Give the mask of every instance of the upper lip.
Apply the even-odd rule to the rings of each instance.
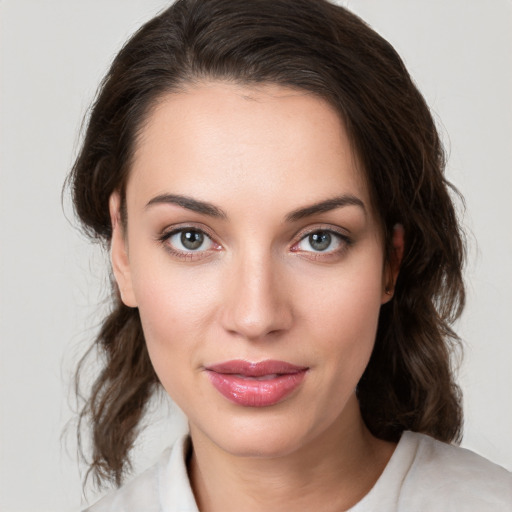
[[[258,362],[253,362],[242,360],[231,360],[209,365],[205,367],[206,370],[224,374],[236,374],[251,377],[259,377],[272,374],[292,374],[301,372],[307,370],[309,367],[295,365],[284,361],[274,360],[266,360]]]

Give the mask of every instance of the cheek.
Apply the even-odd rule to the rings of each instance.
[[[190,407],[202,396],[202,387],[195,385],[200,378],[203,360],[201,356],[210,339],[217,340],[219,332],[215,328],[223,277],[217,267],[205,265],[192,266],[170,263],[166,254],[158,255],[153,254],[151,259],[133,259],[134,277],[134,287],[149,355],[155,371],[165,390],[184,412],[191,414]]]
[[[146,328],[152,333],[157,331],[160,335],[170,332],[185,333],[202,328],[211,315],[214,297],[211,277],[208,282],[198,276],[191,275],[187,272],[183,273],[178,271],[155,276],[149,273],[145,279],[135,285],[135,292],[138,301],[140,313]]]
[[[380,259],[376,258],[363,265],[341,272],[327,280],[317,280],[321,285],[315,287],[313,282],[306,284],[311,293],[303,294],[301,311],[310,334],[316,341],[312,348],[319,356],[327,360],[334,373],[341,365],[346,376],[354,374],[358,379],[357,372],[363,372],[373,349],[381,305],[382,285],[382,271],[379,263]]]
[[[134,289],[141,316],[146,327],[152,331],[187,331],[193,328],[198,328],[206,319],[211,309],[212,294],[207,291],[209,287],[205,281],[175,272],[175,273],[160,274],[156,276],[147,273],[145,278],[135,282]]]
[[[193,308],[197,310],[196,301],[192,300],[189,294],[181,293],[178,287],[172,285],[179,284],[161,280],[147,280],[143,286],[137,288],[139,309],[142,326],[150,359],[157,375],[166,392],[181,406],[183,391],[180,383],[186,381],[187,376],[185,372],[190,370],[193,365],[193,355],[200,328],[197,324],[197,314]],[[191,336],[191,331],[195,332],[197,336]]]

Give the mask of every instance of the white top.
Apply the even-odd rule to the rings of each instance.
[[[443,443],[423,434],[404,432],[391,458],[382,474],[370,492],[348,512],[512,512],[512,473],[468,450]],[[157,463],[120,489],[111,493],[84,512],[199,512],[188,479],[185,461],[190,439],[185,435],[173,447],[166,450]]]

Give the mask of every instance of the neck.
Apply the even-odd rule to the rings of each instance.
[[[297,512],[316,510],[329,511],[347,510],[368,493],[384,469],[396,445],[375,439],[364,425],[355,396],[348,407],[353,409],[350,422],[341,418],[319,436],[306,443],[293,453],[270,458],[240,457],[229,453],[216,445],[201,432],[191,427],[193,451],[189,466],[189,474],[200,512],[235,511],[257,512],[265,510],[293,510]]]

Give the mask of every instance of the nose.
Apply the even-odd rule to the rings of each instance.
[[[283,271],[278,262],[273,262],[271,257],[246,253],[230,266],[229,276],[226,283],[222,314],[222,323],[225,330],[248,340],[262,340],[270,337],[274,338],[290,329],[293,319],[292,307],[283,275]]]

